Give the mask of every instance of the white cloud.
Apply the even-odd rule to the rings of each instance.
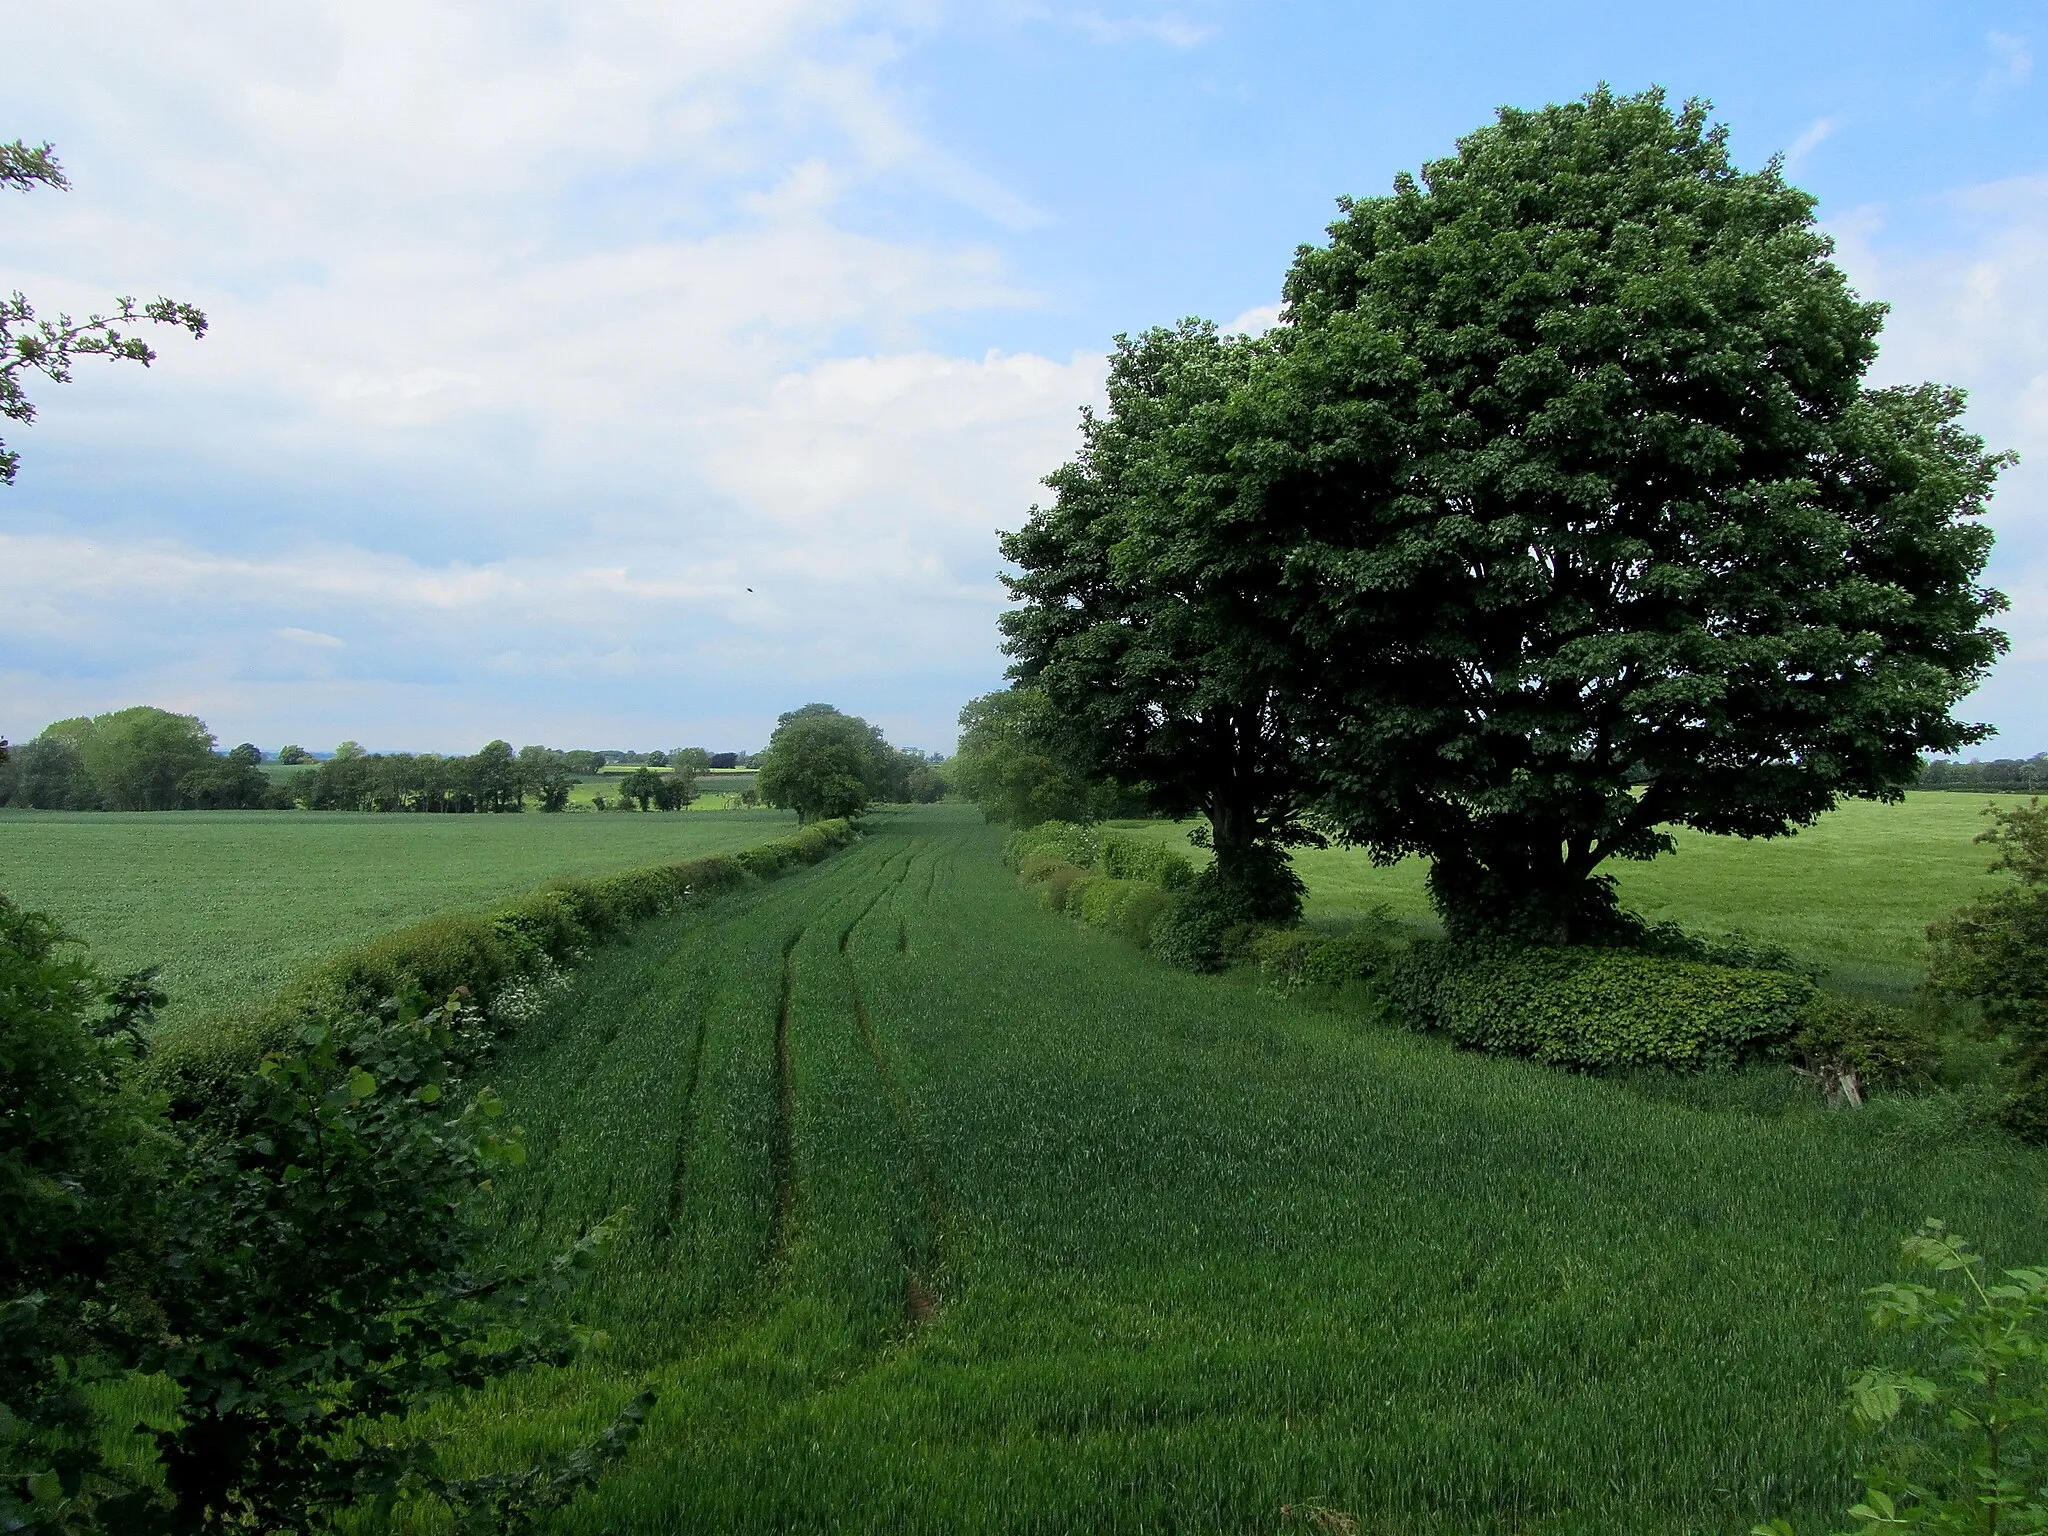
[[[742,690],[765,719],[820,675],[896,692],[920,676],[949,701],[910,725],[941,745],[960,689],[994,680],[995,528],[1019,522],[1041,476],[1070,451],[1075,410],[1100,384],[1094,364],[1009,354],[957,358],[931,348],[927,328],[948,317],[1039,302],[995,254],[993,238],[1044,221],[1029,202],[921,131],[891,94],[890,67],[930,17],[918,3],[774,0],[737,8],[604,0],[569,8],[374,0],[276,8],[247,0],[172,15],[138,0],[85,0],[23,16],[9,38],[27,57],[94,57],[90,72],[13,83],[16,122],[58,140],[77,190],[10,202],[0,233],[0,285],[80,310],[120,290],[167,291],[202,303],[215,323],[203,343],[169,342],[151,374],[104,372],[47,398],[12,505],[37,531],[0,540],[0,644],[11,656],[9,707],[156,688],[250,713],[217,723],[241,738],[305,705],[274,690],[282,673],[395,729],[430,696],[443,719],[528,711],[559,721],[586,705],[547,678],[662,683],[672,709],[711,711]],[[680,668],[716,663],[698,701],[672,685]],[[1147,23],[1162,42],[1181,37],[1171,17]],[[327,734],[372,733],[338,717]]]
[[[1244,311],[1222,327],[1223,333],[1253,336],[1261,335],[1279,322],[1283,306],[1277,302],[1253,307]]]
[[[1834,134],[1841,124],[1841,119],[1831,116],[1822,116],[1806,128],[1785,152],[1784,160],[1787,171],[1795,172],[1810,153]]]
[[[2003,474],[1989,518],[1999,537],[1990,579],[2014,600],[2004,622],[2014,649],[1980,697],[1966,706],[2000,722],[2003,736],[1994,751],[2048,749],[2048,177],[2023,177],[1968,189],[1947,197],[1939,210],[1949,238],[1946,249],[1902,251],[1888,240],[1881,210],[1864,209],[1833,222],[1841,260],[1864,293],[1892,304],[1873,380],[1880,383],[1946,382],[1970,391],[1969,423],[1993,448],[2017,450],[2021,462]]]
[[[1135,39],[1156,42],[1177,49],[1192,49],[1216,34],[1214,25],[1194,23],[1174,13],[1109,17],[1095,9],[1072,14],[1071,23],[1098,43],[1113,44]]]

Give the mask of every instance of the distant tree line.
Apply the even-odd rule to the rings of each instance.
[[[1971,760],[1966,762],[1938,759],[1927,764],[1918,781],[1918,788],[1969,792],[2034,794],[2048,792],[2048,752],[2024,759]]]
[[[0,805],[55,810],[291,809],[437,813],[517,812],[531,804],[544,811],[565,811],[575,782],[602,773],[608,763],[634,760],[639,766],[617,780],[620,808],[676,810],[696,799],[696,777],[720,766],[735,766],[740,753],[713,754],[700,746],[631,754],[610,750],[563,750],[493,741],[474,754],[372,754],[348,740],[322,761],[294,743],[278,751],[277,762],[299,770],[283,777],[265,774],[261,749],[246,742],[222,753],[202,719],[146,706],[59,721],[11,752],[0,742]]]
[[[88,718],[82,716],[53,723],[31,741],[11,751],[0,765],[0,804],[59,810],[154,810],[289,807],[291,803],[261,771],[262,752],[246,742],[223,754],[215,752],[215,739],[199,718],[141,706]]]

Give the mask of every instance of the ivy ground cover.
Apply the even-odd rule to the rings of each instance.
[[[662,1393],[641,1443],[567,1524],[581,1531],[1238,1532],[1283,1529],[1282,1509],[1318,1501],[1376,1532],[1742,1532],[1775,1515],[1821,1530],[1847,1506],[1853,1438],[1840,1404],[1845,1373],[1873,1357],[1861,1288],[1894,1275],[1899,1236],[1938,1213],[2008,1263],[2048,1256],[2048,1159],[2001,1141],[1955,1144],[1899,1115],[1709,1113],[1519,1062],[1482,1057],[1214,979],[1180,974],[1039,909],[999,863],[1000,830],[945,807],[873,817],[870,838],[822,865],[704,910],[659,919],[593,960],[500,1059],[499,1086],[528,1130],[532,1166],[502,1183],[493,1217],[505,1244],[555,1243],[582,1223],[630,1205],[630,1231],[590,1299],[611,1348],[577,1369],[526,1378],[462,1414],[463,1454],[477,1465],[591,1432],[646,1382]]]

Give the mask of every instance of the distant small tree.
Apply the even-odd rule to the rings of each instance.
[[[541,746],[532,745],[520,748],[517,759],[519,775],[524,792],[534,795],[542,812],[557,813],[566,810],[574,780],[566,761],[566,754]]]
[[[88,355],[130,361],[147,367],[157,355],[139,336],[121,329],[143,320],[180,327],[196,338],[205,335],[207,319],[197,307],[162,297],[138,308],[134,297],[117,297],[112,314],[94,314],[81,322],[61,313],[54,319],[38,319],[27,299],[18,292],[0,302],[0,418],[26,424],[36,417],[22,383],[25,376],[38,373],[55,385],[70,382],[73,360]],[[66,191],[70,185],[48,142],[33,148],[20,140],[0,145],[0,187],[25,192],[37,186]],[[0,443],[0,484],[13,484],[19,465],[19,454]]]
[[[642,812],[646,811],[659,794],[662,777],[643,766],[624,776],[619,786],[622,798],[634,802]]]
[[[677,771],[655,776],[655,806],[663,812],[685,809],[696,797],[696,781],[691,775]]]
[[[359,759],[368,755],[365,749],[352,738],[339,743],[331,755],[331,760],[344,762]]]
[[[262,750],[251,743],[246,742],[236,746],[226,755],[230,760],[259,766],[264,760]]]
[[[311,760],[311,754],[302,746],[295,744],[287,744],[280,749],[276,760],[281,764],[294,766],[304,764]]]
[[[828,705],[810,705],[782,716],[760,761],[759,795],[767,804],[796,810],[801,822],[855,815],[867,807],[872,797],[869,779],[875,768],[875,746],[880,734],[864,720],[843,714]]]
[[[646,765],[652,767],[666,767],[668,763],[668,754],[662,750],[656,750],[647,754],[644,760]]]

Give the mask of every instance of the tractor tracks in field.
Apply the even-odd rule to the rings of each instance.
[[[796,1101],[789,1046],[789,1028],[794,986],[794,953],[808,928],[800,925],[785,942],[782,949],[780,991],[773,1037],[773,1077],[774,1099],[768,1151],[771,1188],[770,1219],[762,1267],[777,1274],[785,1267],[795,1241],[798,1203],[794,1149]]]
[[[904,1309],[906,1322],[914,1331],[930,1320],[941,1307],[940,1277],[943,1270],[949,1212],[943,1187],[919,1137],[909,1103],[891,1070],[874,1028],[857,967],[850,950],[852,935],[882,901],[903,891],[915,866],[917,850],[913,845],[894,881],[884,886],[838,934],[837,950],[851,999],[860,1040],[874,1068],[880,1092],[896,1124],[920,1194],[928,1240],[921,1246],[907,1233],[897,1232],[897,1247],[905,1270]],[[907,919],[899,913],[896,936],[898,953],[909,954]]]

